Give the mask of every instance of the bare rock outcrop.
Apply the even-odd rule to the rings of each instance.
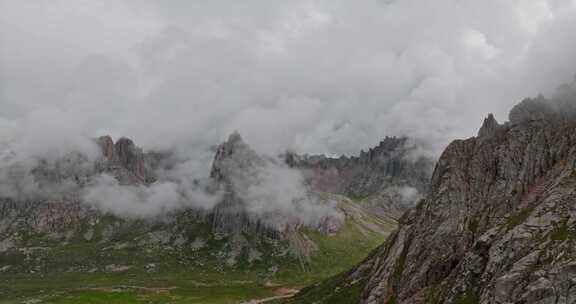
[[[154,176],[153,169],[150,164],[146,161],[146,156],[142,149],[136,146],[132,140],[127,138],[120,138],[115,144],[110,136],[103,136],[97,140],[102,152],[103,157],[98,166],[99,170],[103,172],[113,174],[122,184],[146,184],[154,180]]]
[[[494,117],[493,114],[489,114],[487,118],[485,118],[481,128],[480,129],[477,137],[482,138],[482,137],[486,137],[491,135],[498,130],[500,126],[499,124]]]

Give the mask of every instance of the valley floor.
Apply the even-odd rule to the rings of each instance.
[[[243,303],[267,303],[277,299],[287,298],[293,295],[304,285],[318,280],[310,273],[303,273],[302,277],[294,273],[292,278],[282,282],[264,282],[252,273],[201,273],[189,272],[183,273],[174,272],[153,274],[139,273],[109,274],[89,274],[69,273],[58,275],[0,275],[0,304],[66,303],[191,303],[214,304]],[[301,279],[302,285],[294,284]]]
[[[0,251],[0,304],[75,303],[187,303],[209,304],[272,303],[276,300],[289,297],[302,287],[320,282],[348,269],[362,260],[375,248],[383,242],[396,225],[393,220],[376,217],[362,208],[359,202],[343,199],[340,204],[347,215],[347,220],[337,233],[327,234],[311,229],[304,229],[293,236],[292,243],[310,251],[309,256],[297,258],[290,255],[274,253],[274,249],[258,247],[259,251],[268,254],[249,263],[246,254],[241,254],[234,266],[226,266],[220,255],[230,246],[226,240],[210,240],[199,250],[156,249],[142,245],[136,241],[151,233],[135,223],[112,222],[118,233],[117,237],[108,239],[98,238],[101,233],[95,233],[91,241],[83,238],[86,233],[83,229],[62,235],[70,235],[66,242],[53,244],[46,241],[47,237],[22,234],[20,245]],[[188,239],[210,235],[202,223],[188,223]],[[99,226],[89,227],[90,231],[105,231],[107,220],[101,220]],[[246,241],[248,245],[266,246],[266,242]]]
[[[271,277],[266,274],[267,268],[255,265],[245,269],[226,270],[209,263],[198,266],[182,266],[174,265],[169,269],[151,272],[133,269],[108,272],[66,272],[0,273],[0,304],[21,304],[52,303],[56,304],[77,303],[182,303],[217,304],[254,303],[272,303],[276,300],[289,297],[302,287],[324,280],[346,270],[366,257],[369,252],[383,242],[389,233],[395,228],[394,224],[382,224],[382,233],[376,233],[361,229],[356,220],[352,220],[337,234],[329,236],[313,231],[306,231],[307,237],[317,245],[317,252],[304,264],[295,260],[280,265],[277,273]],[[131,252],[132,259],[138,259],[139,252]],[[70,258],[82,252],[68,251]]]
[[[280,287],[260,282],[250,275],[238,273],[232,274],[169,273],[152,275],[137,273],[127,274],[68,274],[48,276],[36,276],[32,275],[0,277],[0,303],[111,303],[199,303],[212,304],[237,303],[248,299],[272,297]]]

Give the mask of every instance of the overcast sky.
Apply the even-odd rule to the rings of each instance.
[[[423,0],[297,1],[83,0],[0,0],[0,138],[4,140],[28,138],[39,149],[46,146],[65,148],[76,145],[78,138],[107,134],[130,137],[146,148],[166,148],[178,145],[192,149],[203,149],[217,143],[235,129],[258,151],[274,154],[288,148],[307,153],[356,154],[360,149],[374,146],[383,136],[406,135],[429,144],[436,152],[454,138],[474,136],[487,112],[493,112],[500,121],[507,120],[507,111],[524,97],[546,92],[573,78],[576,69],[576,0]]]

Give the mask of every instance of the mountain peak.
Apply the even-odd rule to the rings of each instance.
[[[121,138],[115,143],[110,135],[98,137],[97,142],[101,149],[102,153],[108,164],[110,170],[115,171],[114,175],[123,183],[145,183],[150,174],[146,168],[146,165],[143,152],[131,139],[124,137]],[[119,169],[121,168],[126,170]]]
[[[130,139],[126,137],[121,137],[116,143],[117,146],[132,147],[136,146],[135,145],[133,141],[133,140]]]
[[[243,142],[243,141],[242,137],[238,131],[233,131],[229,136],[227,142],[230,143],[234,143]]]
[[[501,126],[499,124],[492,113],[490,113],[484,120],[484,121],[478,133],[478,137],[483,137],[487,136],[491,134],[497,129]]]
[[[527,121],[547,119],[554,117],[555,113],[550,104],[550,103],[541,95],[534,99],[528,97],[512,108],[509,114],[509,121],[513,124],[517,124],[522,123]]]
[[[403,149],[406,148],[406,145],[408,141],[407,137],[386,136],[379,144],[377,147],[373,148],[372,147],[369,151],[373,150],[379,153],[390,153],[395,151],[399,149]]]
[[[114,159],[116,154],[114,143],[113,139],[110,136],[106,135],[107,136],[103,136],[99,137],[97,141],[102,151],[102,154],[108,159]]]
[[[260,156],[247,144],[243,140],[239,132],[235,131],[228,137],[228,140],[220,144],[217,148],[214,158],[210,176],[218,180],[225,179],[225,175],[232,173],[231,170],[236,170],[236,168],[244,168],[249,167],[260,159]]]
[[[216,155],[216,159],[220,159],[232,155],[235,151],[240,150],[250,149],[248,145],[244,141],[242,137],[238,131],[234,131],[229,135],[227,140],[222,143],[218,146]]]

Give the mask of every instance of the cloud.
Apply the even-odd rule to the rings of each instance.
[[[408,186],[402,186],[394,189],[393,190],[398,192],[401,198],[400,203],[404,205],[410,206],[414,206],[418,200],[422,198],[422,194],[415,188]]]
[[[183,192],[180,184],[164,181],[155,182],[149,186],[137,185],[120,185],[118,181],[112,176],[104,174],[94,179],[91,184],[81,190],[81,198],[83,202],[90,204],[102,211],[125,217],[146,217],[162,215],[179,209],[204,207],[210,204],[213,206],[217,201],[217,196],[211,196],[207,194],[201,196],[203,192],[197,189]]]
[[[20,122],[19,126],[0,140],[0,192],[4,198],[19,199],[36,199],[40,198],[57,199],[78,189],[78,178],[85,178],[94,173],[94,162],[101,157],[101,153],[94,140],[76,132],[75,126],[79,124],[79,120],[64,120],[58,111],[39,111],[32,114]]]
[[[160,169],[156,172],[159,181],[166,181],[177,185],[176,189],[179,195],[181,201],[180,205],[202,211],[211,210],[221,201],[222,193],[213,185],[211,180],[204,178],[205,175],[209,170],[210,161],[199,158],[184,160],[178,160],[168,169]]]
[[[38,111],[56,111],[60,119],[76,121],[74,130],[95,136],[103,132],[132,137],[149,148],[187,144],[205,149],[222,139],[232,130],[239,130],[259,150],[273,154],[287,148],[308,153],[352,154],[371,146],[385,135],[406,135],[431,142],[435,154],[453,138],[473,135],[485,114],[493,111],[502,121],[511,106],[524,97],[547,91],[572,77],[576,69],[575,42],[566,38],[575,32],[576,4],[570,0],[484,1],[365,1],[361,3],[342,1],[249,1],[241,6],[222,1],[169,2],[151,1],[40,1],[34,4],[11,0],[1,0],[0,37],[3,47],[0,56],[2,123],[18,126]]]
[[[57,159],[26,157],[22,154],[17,154],[13,150],[5,149],[0,156],[0,193],[2,193],[2,198],[7,198],[20,201],[28,200],[51,199],[56,200],[72,196],[80,187],[80,182],[86,179],[94,173],[94,168],[93,163],[89,162],[87,156],[74,151],[69,153],[61,159]]]
[[[283,228],[292,225],[303,225],[317,227],[327,219],[340,219],[344,216],[337,211],[335,202],[327,201],[322,201],[317,197],[311,194],[310,190],[306,188],[304,178],[301,171],[289,167],[281,162],[266,161],[260,166],[254,166],[247,170],[232,172],[231,177],[232,185],[235,193],[239,198],[243,208],[247,214],[256,218],[266,225],[284,230]]]
[[[179,206],[182,202],[171,199],[170,189],[183,193],[182,186],[208,174],[212,146],[220,142],[233,130],[239,130],[258,152],[275,155],[287,149],[302,153],[353,154],[374,145],[385,136],[408,136],[422,145],[424,154],[436,156],[451,139],[475,135],[484,115],[492,111],[500,121],[504,121],[510,108],[524,97],[553,92],[556,86],[571,79],[576,71],[576,40],[567,38],[576,36],[576,2],[572,0],[473,0],[333,1],[311,0],[283,1],[252,0],[234,4],[229,1],[89,0],[42,0],[36,1],[0,0],[0,143],[23,159],[34,160],[41,156],[56,158],[72,150],[95,157],[92,138],[105,134],[130,137],[146,149],[173,149],[186,162],[171,172],[164,172],[165,178],[177,185],[165,184],[149,193],[152,198],[166,195],[169,206]],[[128,201],[141,195],[142,189],[119,193]],[[121,191],[103,177],[99,184],[107,191]],[[16,179],[23,190],[35,183]],[[255,190],[254,196],[268,196]],[[267,206],[253,206],[256,212]]]

